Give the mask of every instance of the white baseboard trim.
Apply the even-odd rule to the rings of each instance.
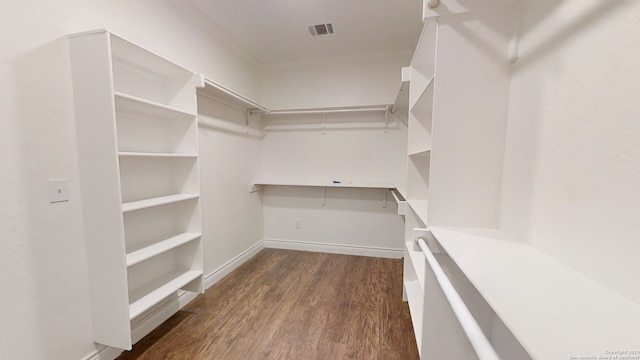
[[[398,249],[362,246],[340,244],[320,243],[293,240],[271,239],[264,239],[264,247],[269,248],[295,250],[315,252],[320,252],[337,254],[387,258],[394,258],[398,259],[403,257],[404,253],[403,249]]]
[[[261,251],[261,250],[265,248],[264,241],[265,240],[261,240],[240,254],[209,274],[205,276],[204,281],[205,288],[208,289],[224,277]]]
[[[155,310],[142,319],[135,321],[132,325],[132,338],[134,343],[138,341],[173,315],[197,297],[197,293],[181,291],[177,297],[166,301],[166,303]],[[205,288],[209,288],[225,276],[251,258],[264,248],[264,241],[261,240],[234,258],[204,277],[204,282]],[[97,348],[94,352],[83,358],[82,360],[115,360],[124,350],[96,344]]]

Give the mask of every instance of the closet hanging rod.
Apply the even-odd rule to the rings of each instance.
[[[268,112],[268,115],[290,115],[313,114],[343,113],[356,112],[362,112],[387,111],[390,109],[390,105],[381,105],[379,106],[357,107],[331,108],[323,108],[304,109],[284,110],[272,110]]]
[[[427,246],[425,237],[417,237],[415,241],[423,253],[427,261],[435,276],[440,287],[443,291],[445,296],[477,355],[479,360],[501,360],[497,354],[467,307],[457,292],[435,257]]]

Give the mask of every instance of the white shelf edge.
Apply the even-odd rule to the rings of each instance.
[[[618,348],[623,345],[637,345],[640,338],[640,306],[531,246],[518,243],[507,234],[497,229],[472,229],[431,226],[430,230],[439,243],[526,350],[535,359],[553,359],[561,357],[568,353],[583,353],[585,344],[592,343],[603,349]],[[620,324],[636,324],[631,329]],[[549,321],[553,321],[553,326],[549,327]],[[557,339],[564,340],[558,344]]]
[[[194,117],[198,115],[192,112],[187,111],[160,103],[146,99],[124,93],[118,91],[114,91],[114,96],[117,100],[119,98],[128,101],[143,105],[151,108],[160,109],[164,111],[175,113],[182,116],[189,117]]]
[[[164,275],[156,279],[150,283],[138,289],[131,292],[129,296],[133,300],[130,304],[129,309],[130,319],[135,318],[158,303],[165,298],[196,279],[204,273],[201,271],[186,270],[188,271],[174,271]]]
[[[122,208],[123,213],[161,205],[169,204],[182,201],[199,198],[199,194],[176,194],[174,195],[164,196],[155,198],[123,203]]]
[[[161,158],[197,158],[199,154],[190,154],[168,153],[163,153],[141,152],[131,152],[123,151],[118,153],[118,157],[126,157]]]
[[[156,241],[149,245],[131,252],[126,255],[126,265],[129,267],[168,251],[197,239],[201,237],[201,233],[183,233],[166,238],[163,240]]]
[[[294,115],[317,114],[339,113],[362,112],[372,112],[389,111],[392,105],[388,104],[380,104],[376,105],[360,105],[336,107],[318,108],[287,109],[280,109],[270,110],[267,115],[271,116],[276,115]]]
[[[342,183],[304,182],[278,181],[257,181],[253,183],[252,182],[252,186],[258,188],[261,186],[287,186],[310,187],[323,187],[346,188],[360,188],[383,189],[394,189],[396,188],[395,184],[389,183]]]

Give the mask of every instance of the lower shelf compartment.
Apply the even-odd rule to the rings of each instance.
[[[203,272],[190,270],[183,271],[177,270],[166,274],[158,278],[146,285],[129,293],[130,304],[129,309],[130,319],[133,319],[152,307],[168,296],[186,286],[186,285],[202,276]]]

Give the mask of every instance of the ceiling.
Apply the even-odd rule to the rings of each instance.
[[[262,65],[306,61],[318,59],[355,56],[373,53],[395,53],[413,49],[417,43],[422,27],[421,16],[422,0],[189,0],[193,6],[214,23],[217,28],[255,58]],[[333,24],[334,34],[312,37],[307,30],[307,26],[328,22]]]

